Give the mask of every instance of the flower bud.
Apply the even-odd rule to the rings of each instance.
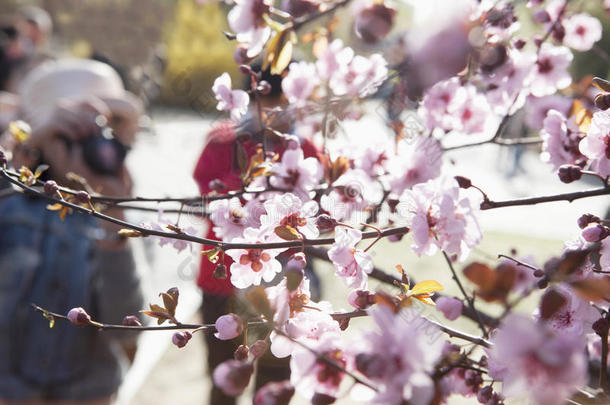
[[[491,400],[493,393],[493,387],[490,385],[482,388],[478,391],[477,396],[477,400],[482,404],[486,404]]]
[[[307,263],[306,257],[304,253],[303,252],[299,252],[294,254],[293,254],[288,261],[286,265],[287,268],[301,270],[305,268]]]
[[[252,344],[250,348],[250,353],[255,357],[253,358],[257,358],[261,356],[266,352],[268,348],[268,343],[264,340],[258,340],[253,344]]]
[[[219,192],[225,191],[227,187],[226,184],[219,179],[214,179],[209,182],[209,188],[214,191]]]
[[[579,166],[567,164],[560,166],[558,170],[558,174],[560,181],[566,183],[570,183],[580,179],[582,176],[582,170]]]
[[[87,192],[83,191],[78,191],[74,196],[75,200],[79,203],[84,204],[89,203],[91,199],[90,195]]]
[[[90,316],[87,313],[81,306],[77,308],[73,308],[68,312],[67,317],[70,322],[75,326],[82,327],[90,324],[91,320]]]
[[[123,318],[122,325],[127,326],[142,326],[142,324],[137,316],[132,315],[128,315]]]
[[[543,10],[539,10],[533,14],[533,18],[535,22],[540,23],[544,23],[548,22],[552,19],[551,18],[549,14],[546,10],[542,9]]]
[[[609,329],[610,325],[607,319],[605,318],[600,318],[592,324],[592,327],[593,331],[601,337],[607,336],[608,334]]]
[[[227,270],[226,265],[222,264],[224,263],[220,263],[216,265],[216,266],[213,274],[216,279],[226,279],[227,277]]]
[[[217,366],[213,372],[213,383],[227,395],[232,396],[237,396],[241,394],[248,385],[252,374],[254,370],[252,363],[230,359]]]
[[[539,47],[541,46],[543,41],[542,42],[542,37],[541,37],[537,35],[533,38],[534,45],[537,47]]]
[[[322,231],[327,231],[334,230],[334,229],[338,224],[338,223],[335,219],[330,216],[326,214],[322,214],[316,218],[315,223],[319,230]]]
[[[549,283],[548,284],[548,279],[544,278],[537,282],[537,285],[539,289],[543,289],[547,287]]]
[[[254,398],[253,405],[288,405],[295,392],[295,388],[291,385],[289,380],[278,382],[270,382],[261,387],[257,392]]]
[[[544,272],[543,270],[539,269],[538,269],[533,272],[534,277],[538,278],[543,277],[545,273]]]
[[[249,349],[246,345],[241,345],[235,350],[234,355],[235,360],[241,361],[245,361],[248,359]]]
[[[358,310],[363,310],[374,304],[374,295],[370,291],[364,290],[352,290],[348,296],[348,303]]]
[[[601,222],[601,219],[597,216],[590,214],[585,214],[578,218],[578,225],[580,229],[584,229],[588,225],[592,223],[597,223]]]
[[[556,24],[553,29],[552,32],[552,38],[557,42],[562,42],[565,36],[566,32],[564,27],[560,24]]]
[[[336,400],[336,398],[332,396],[326,394],[320,393],[315,393],[312,398],[311,400],[311,404],[314,405],[328,405],[333,404]]]
[[[436,308],[443,313],[446,319],[453,321],[462,315],[463,307],[462,301],[456,298],[450,297],[439,297],[436,301]]]
[[[391,31],[395,19],[396,11],[382,2],[380,2],[364,9],[358,13],[354,21],[354,28],[357,36],[368,43],[374,43],[384,38]]]
[[[217,332],[215,335],[218,339],[223,340],[229,340],[234,338],[238,336],[242,333],[243,329],[243,323],[241,319],[235,313],[230,313],[222,316],[217,319],[215,325]]]
[[[472,183],[470,179],[462,176],[456,176],[454,177],[457,182],[459,187],[463,189],[467,189],[471,187],[472,185]]]
[[[175,345],[179,348],[181,348],[185,346],[192,337],[192,333],[188,331],[183,331],[179,332],[175,332],[172,338],[172,343]]]
[[[589,242],[595,243],[600,241],[606,238],[610,232],[609,229],[602,225],[601,224],[591,223],[584,228],[581,234],[584,239]]]
[[[479,57],[481,70],[486,73],[491,73],[497,68],[503,65],[506,61],[508,56],[506,47],[500,44],[498,45],[494,45],[486,46],[481,52]],[[470,187],[470,185],[467,187],[461,187],[466,188]]]
[[[45,194],[52,196],[54,196],[59,190],[59,188],[56,182],[52,180],[51,180],[44,182],[44,190]]]
[[[513,42],[513,46],[517,49],[520,50],[526,45],[526,41],[520,37]]]

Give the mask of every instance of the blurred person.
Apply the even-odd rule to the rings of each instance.
[[[207,135],[207,143],[196,165],[194,176],[202,196],[213,191],[212,182],[218,180],[225,186],[221,193],[242,189],[237,153],[238,137],[249,158],[256,153],[257,145],[263,142],[262,130],[256,116],[258,112],[251,101],[251,108],[240,124],[227,120],[222,120],[215,124]],[[216,265],[203,256],[197,282],[203,293],[202,314],[204,324],[215,323],[219,317],[231,312],[238,314],[242,313],[238,292],[230,282],[230,267],[233,262],[229,255],[223,255],[226,272],[224,279],[215,273]],[[290,378],[289,358],[277,359],[268,352],[257,363],[256,390],[271,381],[281,381]],[[233,357],[236,348],[242,343],[239,338],[232,340],[219,340],[212,334],[205,334],[208,356],[207,361],[210,380],[213,371],[222,362]],[[261,73],[261,79],[271,84],[271,91],[266,95],[260,95],[261,108],[271,108],[287,105],[281,86],[282,76],[270,74],[269,70],[260,72],[260,66],[252,66],[253,71]],[[231,405],[236,403],[236,398],[227,396],[212,383],[209,405]],[[268,133],[264,140],[267,151],[272,151],[282,155],[286,147],[284,139]],[[286,133],[290,131],[290,117],[284,114],[274,120],[271,124],[276,131]],[[306,273],[311,282],[312,299],[317,301],[319,294],[319,282],[313,271],[309,260]],[[318,151],[310,140],[302,139],[301,144],[305,157],[317,157]],[[219,240],[213,229],[213,223],[207,219],[208,229],[206,238]],[[287,250],[278,259],[284,264],[292,252]],[[250,88],[250,79],[248,75],[244,88]],[[203,249],[212,248],[204,245]]]
[[[12,27],[16,31],[17,37],[14,44],[13,57],[10,68],[10,73],[0,90],[16,93],[27,74],[41,64],[53,58],[48,51],[48,44],[52,34],[53,25],[50,15],[44,10],[38,7],[30,6],[20,8],[12,19],[13,21]]]
[[[84,307],[94,320],[106,323],[120,323],[125,315],[133,314],[142,308],[142,295],[131,249],[126,240],[117,236],[115,224],[101,223],[89,215],[73,212],[61,220],[57,212],[46,209],[49,201],[19,193],[0,200],[0,323],[0,404],[90,404],[109,405],[120,384],[126,367],[135,354],[137,335],[132,331],[99,331],[89,327],[79,328],[60,320],[50,329],[49,322],[29,306],[34,303],[50,311],[64,313],[75,307]],[[131,193],[131,179],[123,162],[129,147],[134,141],[141,106],[135,97],[124,90],[117,73],[104,63],[86,60],[49,61],[32,71],[24,81],[19,116],[33,126],[30,137],[25,143],[13,145],[13,165],[34,168],[41,163],[50,165],[43,177],[59,184],[82,188],[82,184],[71,182],[68,173],[73,172],[84,178],[92,189],[111,196],[125,196]],[[117,218],[123,218],[122,209],[113,208],[103,212]]]

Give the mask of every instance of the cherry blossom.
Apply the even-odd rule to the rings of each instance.
[[[215,368],[213,372],[213,378],[214,384],[222,390],[226,395],[233,396],[237,396],[241,394],[248,385],[251,376],[254,370],[253,363],[245,362],[231,359],[222,363]]]
[[[220,316],[215,323],[215,327],[217,331],[214,335],[221,340],[229,340],[234,338],[238,336],[242,333],[244,327],[241,319],[236,315],[232,313]]]
[[[567,47],[561,46],[555,46],[545,43],[541,45],[536,64],[533,70],[533,75],[530,87],[531,92],[534,96],[539,97],[553,94],[559,89],[563,89],[571,85],[572,79],[567,69],[571,64],[573,57],[572,53]]]
[[[397,146],[397,153],[388,160],[387,167],[389,173],[388,180],[392,192],[398,195],[417,184],[432,180],[440,175],[442,160],[442,150],[439,142],[432,138],[422,137],[418,137],[414,139],[405,139],[399,142]]]
[[[585,13],[577,14],[563,20],[563,25],[565,29],[565,36],[562,42],[567,46],[578,51],[587,51],[591,49],[595,43],[602,38],[602,25],[598,19]]]
[[[328,252],[328,256],[334,264],[336,275],[342,279],[350,288],[365,288],[368,279],[367,274],[373,270],[373,261],[369,254],[359,249],[355,248],[356,244],[362,239],[362,234],[360,230],[344,227],[337,227],[335,230],[335,242],[332,247]]]
[[[348,65],[351,61],[354,55],[353,49],[349,47],[344,47],[343,41],[339,39],[335,39],[330,43],[325,51],[321,54],[316,62],[316,66],[319,76],[324,80],[329,80],[335,74],[340,75],[342,71],[346,71]]]
[[[273,187],[286,188],[291,190],[302,197],[306,197],[309,191],[315,187],[319,182],[323,174],[323,170],[318,160],[314,157],[304,158],[303,150],[299,148],[285,151],[280,162],[274,164],[271,168],[272,175],[270,180]]]
[[[599,312],[587,302],[576,295],[568,285],[559,284],[561,285],[551,287],[544,292],[548,295],[552,291],[558,293],[565,298],[566,302],[551,316],[551,318],[545,321],[550,328],[560,333],[571,333],[579,336],[583,336],[588,333],[592,332],[591,326],[599,317]]]
[[[463,308],[463,304],[462,301],[456,298],[446,297],[439,297],[436,301],[436,308],[443,313],[444,316],[449,320],[454,320],[461,316]]]
[[[561,113],[555,110],[550,110],[543,122],[543,128],[540,133],[540,136],[543,141],[541,157],[541,160],[552,164],[556,171],[562,164],[576,164],[586,159],[579,151],[579,143],[582,139],[578,128],[574,122],[573,117],[569,120]]]
[[[277,273],[279,273],[282,269],[281,263],[274,258],[285,249],[232,249],[225,252],[235,261],[231,265],[231,283],[238,288],[246,288],[252,285],[260,285],[262,280],[269,282],[273,280]],[[233,241],[237,243],[263,243],[267,241],[258,229],[248,228],[244,232],[244,238],[235,238]]]
[[[456,77],[437,83],[425,92],[418,114],[422,117],[424,123],[429,129],[440,128],[446,131],[452,131],[454,118],[448,113],[449,104],[453,101],[460,86],[459,79]]]
[[[319,235],[319,231],[315,224],[313,216],[317,213],[318,207],[316,201],[309,201],[305,203],[297,196],[291,193],[287,193],[282,195],[277,194],[269,200],[265,201],[264,206],[266,213],[260,217],[261,223],[261,232],[271,235],[275,235],[274,231],[277,226],[289,226],[298,231],[306,238],[311,239],[315,238]]]
[[[333,183],[333,187],[331,192],[321,197],[320,204],[321,208],[326,211],[334,218],[340,221],[356,218],[355,221],[360,222],[365,221],[369,214],[362,211],[367,207],[380,201],[383,195],[383,191],[380,184],[372,180],[367,173],[360,169],[350,169]]]
[[[230,241],[237,237],[242,237],[245,229],[249,227],[257,228],[260,227],[260,215],[263,211],[262,203],[256,199],[250,200],[243,205],[239,198],[235,197],[232,198],[213,201],[209,204],[210,218],[213,223],[213,230],[216,236],[221,239]]]
[[[561,403],[579,388],[586,383],[586,370],[587,364],[582,337],[571,334],[555,334],[526,317],[514,314],[508,317],[492,338],[493,347],[489,350],[489,377],[503,382],[503,395],[517,398],[526,396],[535,403],[542,405],[549,405]]]
[[[610,175],[610,113],[606,111],[600,111],[593,114],[593,118],[589,127],[588,133],[579,144],[579,150],[588,158],[592,160],[590,162],[592,167],[596,172],[605,177]]]
[[[302,106],[320,82],[316,74],[316,68],[314,64],[303,61],[297,63],[295,62],[290,64],[288,73],[282,81],[282,88],[285,95],[290,103],[296,106]]]
[[[270,0],[235,0],[235,6],[228,12],[228,20],[230,28],[236,33],[237,41],[247,45],[247,56],[250,58],[254,57],[260,53],[271,34],[271,29],[264,22],[263,15],[267,13],[271,4]]]
[[[164,215],[163,211],[159,210],[157,214],[157,222],[148,222],[140,224],[142,227],[158,231],[167,231],[168,226],[178,226]],[[192,244],[188,241],[163,237],[158,237],[160,246],[162,247],[169,244],[175,249],[180,252],[188,247],[192,249]],[[196,235],[197,231],[194,227],[190,226],[181,230],[188,235]]]
[[[416,310],[406,307],[396,314],[389,308],[385,306],[377,306],[368,310],[379,330],[373,331],[365,331],[354,343],[351,350],[354,356],[357,370],[361,372],[379,388],[371,402],[376,403],[393,404],[400,403],[404,400],[417,405],[429,404],[434,395],[434,383],[430,375],[442,352],[443,346],[443,340],[438,338],[438,332],[435,326],[429,323],[418,314]]]
[[[470,85],[464,85],[458,89],[455,96],[452,101],[448,106],[447,112],[454,117],[453,128],[457,132],[465,134],[475,134],[485,132],[491,113],[491,109],[486,97],[482,94],[478,93],[475,87]]]
[[[543,126],[543,122],[550,110],[555,110],[562,114],[564,117],[567,116],[572,105],[572,100],[566,97],[558,95],[550,95],[552,96],[536,97],[531,96],[527,98],[525,112],[525,122],[530,129],[537,130],[541,130]]]
[[[476,215],[473,200],[460,189],[454,179],[445,179],[441,178],[413,186],[412,190],[406,190],[400,198],[399,213],[406,218],[411,229],[413,240],[412,248],[419,255],[432,255],[440,248],[450,255],[457,255],[460,260],[464,259],[472,248],[478,244],[481,238],[481,233]]]
[[[345,351],[338,335],[332,334],[324,334],[320,340],[307,343],[308,348],[297,346],[293,352],[290,363],[291,373],[291,382],[297,391],[307,398],[311,398],[316,394],[324,394],[332,396],[336,396],[339,390],[340,386],[346,375],[344,372],[325,361],[321,360],[319,356],[323,356],[344,369],[349,362]]]
[[[228,73],[225,72],[215,80],[212,89],[218,102],[217,109],[221,111],[230,111],[231,118],[234,120],[238,120],[243,115],[247,113],[249,101],[249,96],[244,90],[232,90],[231,78]]]

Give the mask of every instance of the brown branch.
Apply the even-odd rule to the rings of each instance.
[[[3,169],[1,169],[2,176],[15,185],[19,187],[28,193],[64,206],[79,212],[88,214],[99,219],[119,225],[125,228],[140,232],[144,236],[157,236],[187,241],[220,248],[224,251],[234,249],[276,249],[308,246],[331,245],[336,241],[334,237],[315,239],[307,239],[296,241],[277,242],[267,243],[234,243],[197,237],[183,233],[166,232],[149,229],[129,223],[84,207],[45,194],[13,178]],[[409,227],[396,227],[383,230],[380,236],[385,237],[393,235],[402,235],[409,232]],[[362,232],[362,239],[369,239],[379,237],[378,231]]]
[[[547,196],[536,197],[532,197],[520,199],[501,201],[482,201],[480,208],[482,210],[486,210],[504,207],[517,206],[533,205],[541,203],[560,201],[566,201],[571,202],[575,200],[585,198],[610,194],[610,187],[605,187],[601,188],[590,190],[559,194]]]

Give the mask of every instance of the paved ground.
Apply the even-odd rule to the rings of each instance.
[[[123,405],[142,405],[168,403],[178,403],[184,405],[207,403],[207,393],[209,382],[204,364],[205,351],[200,337],[196,336],[190,344],[180,350],[170,345],[171,333],[146,333],[141,336],[140,350],[120,392],[119,403]],[[197,190],[190,176],[203,143],[210,119],[184,112],[166,111],[154,114],[154,134],[141,136],[129,161],[136,183],[136,194],[144,196],[188,196],[196,194]],[[487,236],[481,245],[473,254],[473,258],[505,253],[515,246],[524,254],[533,253],[540,261],[561,250],[562,242],[577,231],[575,220],[584,212],[602,214],[608,203],[608,198],[598,197],[573,203],[560,202],[531,207],[526,209],[508,208],[498,212],[483,212],[481,218]],[[549,167],[539,162],[536,152],[525,153],[521,164],[528,171],[516,173],[512,178],[505,178],[503,174],[510,165],[512,155],[491,145],[453,152],[450,156],[459,173],[469,177],[495,200],[571,191],[581,188],[591,188],[595,184],[563,185],[551,175]],[[185,251],[178,255],[172,247],[159,248],[154,240],[150,238],[136,242],[136,254],[150,302],[155,302],[159,291],[175,286],[180,287],[181,297],[179,312],[180,319],[197,320],[196,311],[200,302],[200,295],[193,282],[197,270],[198,254]],[[374,247],[375,262],[381,267],[391,269],[396,263],[403,263],[418,277],[434,277],[451,286],[442,262],[435,258],[418,259],[401,244],[382,244]],[[322,294],[338,308],[348,308],[342,288],[332,281],[331,270],[322,264],[318,269],[323,278],[329,278]],[[364,140],[375,122],[367,121],[356,126],[347,125],[345,130]],[[131,220],[139,222],[156,217],[139,213],[130,215]],[[459,326],[467,330],[474,327],[468,323]],[[249,403],[244,397],[242,403]],[[339,401],[346,404],[349,400]]]

